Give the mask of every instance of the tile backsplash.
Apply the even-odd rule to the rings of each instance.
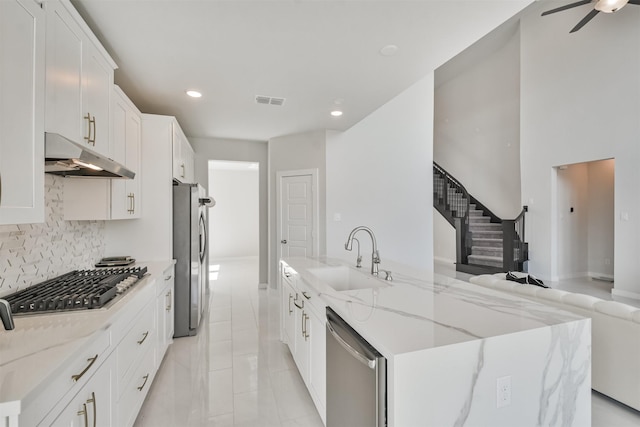
[[[105,246],[104,232],[105,226],[104,221],[64,221],[63,216],[63,179],[54,175],[45,174],[45,222],[36,224],[0,225],[0,296],[8,294],[72,270],[93,268],[95,262],[104,256]]]

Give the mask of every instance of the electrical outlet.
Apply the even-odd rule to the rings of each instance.
[[[511,376],[506,376],[497,379],[497,408],[508,406],[511,404]]]

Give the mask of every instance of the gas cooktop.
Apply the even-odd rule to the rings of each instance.
[[[101,308],[118,295],[123,293],[147,273],[147,267],[129,267],[127,268],[105,268],[90,270],[76,270],[32,286],[5,297],[9,304],[14,315]]]

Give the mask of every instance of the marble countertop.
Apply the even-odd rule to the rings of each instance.
[[[359,334],[388,358],[412,352],[525,331],[580,320],[579,316],[528,300],[459,280],[438,275],[385,261],[379,269],[392,270],[393,281],[385,281],[382,270],[379,278],[370,275],[368,266],[358,269],[345,261],[323,257],[311,258],[292,257],[283,259],[312,290],[319,297],[355,329]],[[364,275],[375,282],[377,288],[340,291],[335,290],[313,273],[317,269],[345,267]]]
[[[46,380],[76,354],[78,350],[89,344],[98,336],[100,331],[107,330],[117,319],[123,308],[140,295],[148,293],[151,287],[155,288],[156,280],[175,261],[169,260],[165,262],[140,262],[134,265],[148,267],[147,275],[119,298],[101,309],[43,314],[32,314],[14,317],[15,329],[10,331],[0,331],[0,413],[14,411],[27,396],[37,392]]]

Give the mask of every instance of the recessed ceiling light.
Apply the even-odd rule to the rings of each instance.
[[[387,45],[383,47],[379,51],[381,55],[386,56],[392,56],[396,54],[398,50],[398,46],[390,44],[392,45]]]
[[[343,112],[339,110],[335,110],[330,112],[331,116],[335,117],[339,117],[340,116],[344,113]]]
[[[186,91],[186,93],[187,95],[194,98],[198,98],[202,97],[202,93],[199,92],[194,90],[190,90]]]

